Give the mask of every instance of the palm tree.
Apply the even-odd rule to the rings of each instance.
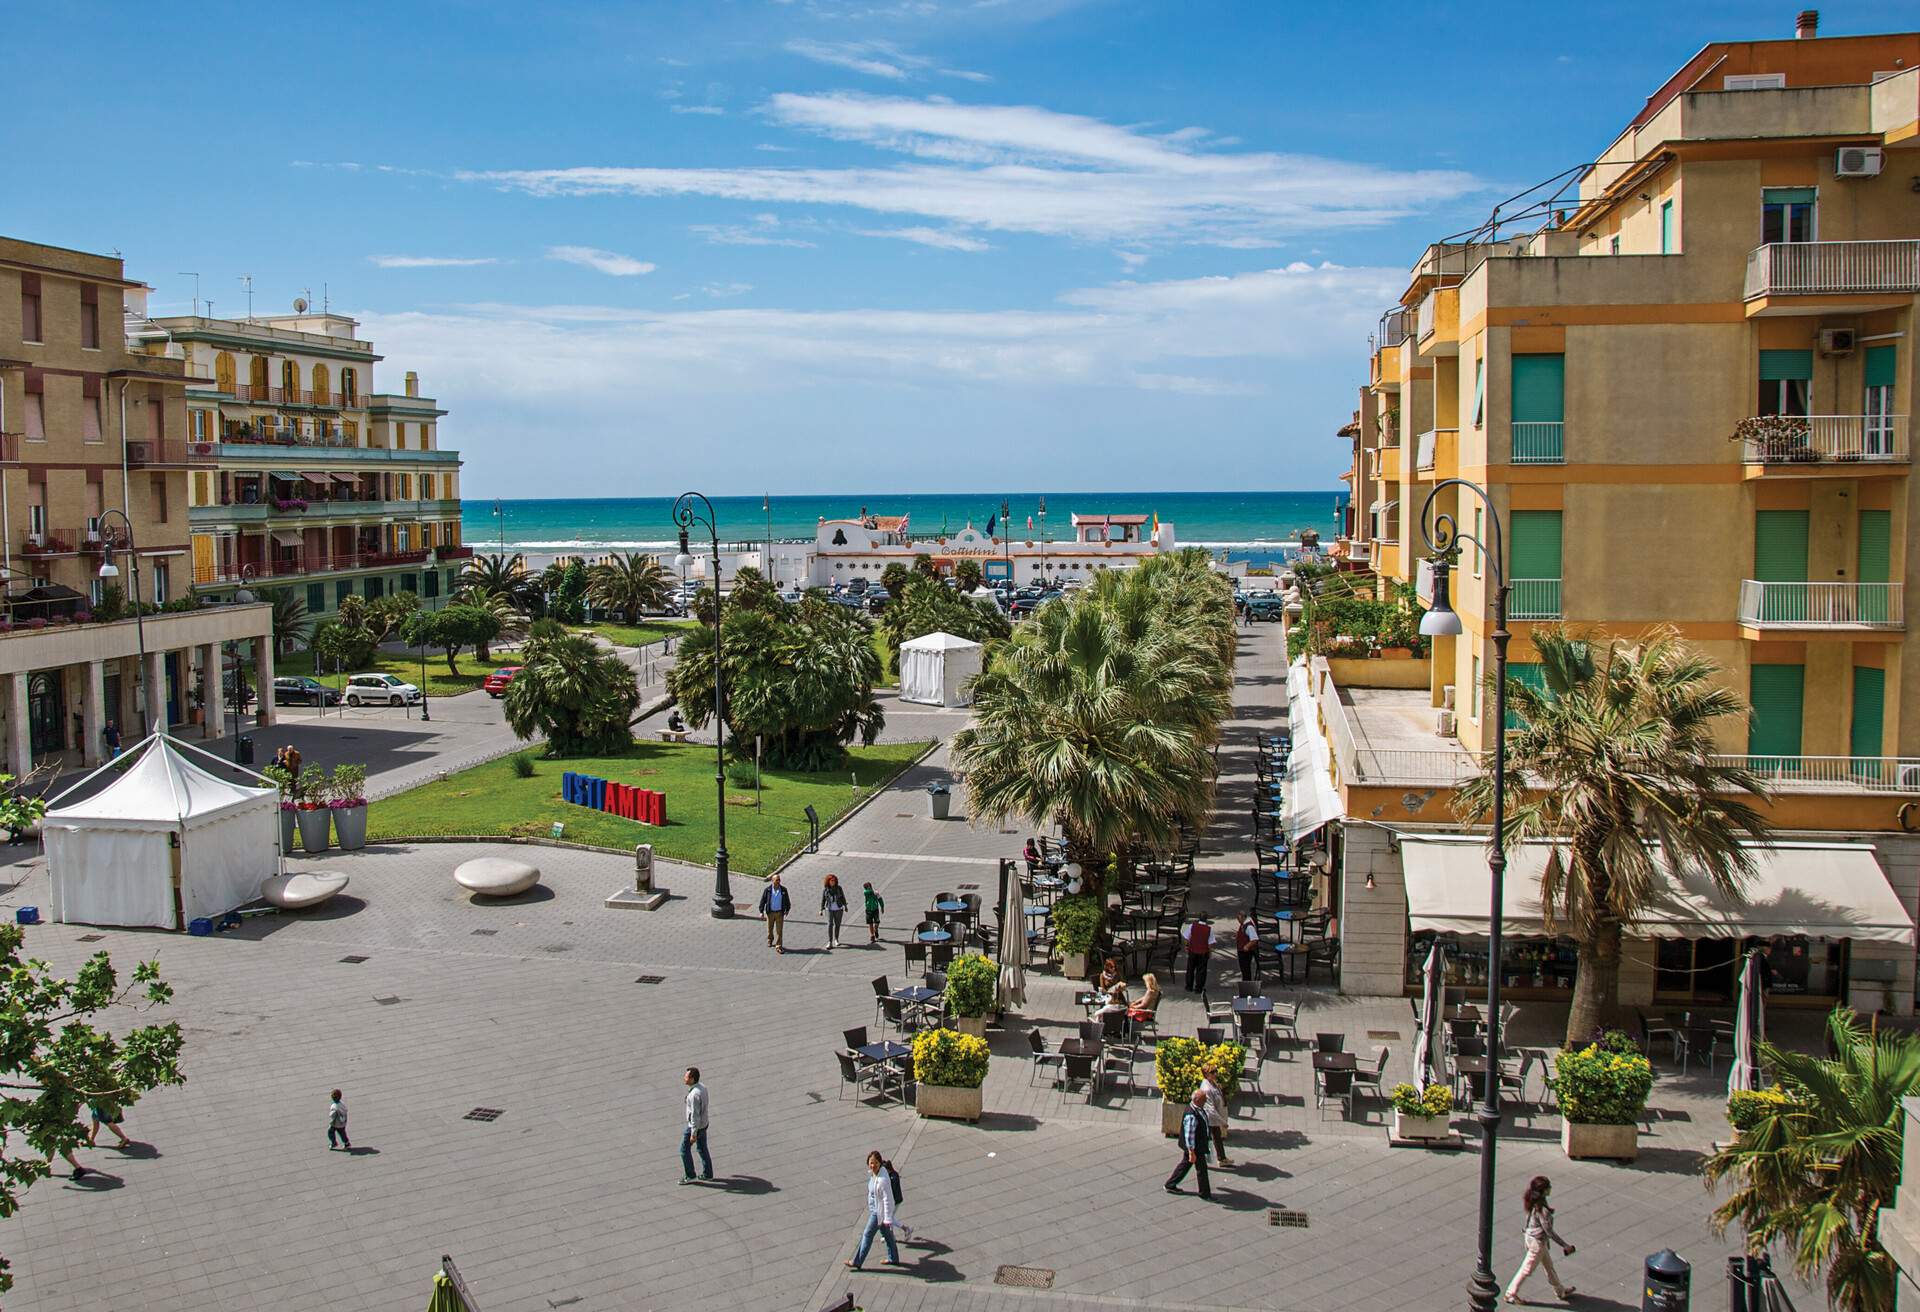
[[[1561,631],[1535,632],[1544,687],[1508,678],[1506,697],[1516,727],[1507,731],[1508,842],[1541,837],[1552,842],[1540,889],[1548,930],[1576,941],[1579,967],[1565,1035],[1570,1046],[1582,1042],[1616,1014],[1623,928],[1656,899],[1664,882],[1662,866],[1681,866],[1705,875],[1721,892],[1737,898],[1755,866],[1747,841],[1765,839],[1769,826],[1743,796],[1765,801],[1765,788],[1749,770],[1721,763],[1713,732],[1721,720],[1745,718],[1746,707],[1737,694],[1714,681],[1720,669],[1667,630],[1655,630],[1631,645],[1610,640],[1604,648]],[[1484,774],[1459,790],[1458,810],[1471,823],[1491,812],[1494,782]]]
[[[587,599],[598,609],[618,613],[625,622],[634,623],[648,610],[658,611],[665,606],[672,582],[656,557],[639,553],[615,555],[611,561],[593,567],[589,572]]]
[[[983,578],[982,567],[978,561],[971,559],[962,559],[955,567],[954,576],[961,591],[970,591],[979,587]]]
[[[1745,1231],[1750,1252],[1785,1243],[1802,1278],[1810,1280],[1824,1268],[1829,1305],[1844,1312],[1893,1312],[1897,1269],[1877,1236],[1881,1210],[1892,1202],[1901,1175],[1904,1123],[1902,1099],[1920,1092],[1920,1042],[1908,1035],[1862,1028],[1852,1010],[1839,1006],[1828,1017],[1829,1059],[1760,1044],[1760,1062],[1785,1100],[1708,1159],[1703,1169],[1710,1184],[1733,1182],[1733,1191],[1712,1216],[1719,1231],[1737,1221]]]
[[[499,554],[473,556],[468,560],[459,577],[459,587],[464,590],[474,590],[485,594],[504,596],[517,602],[527,583],[524,555],[516,553],[509,557]]]
[[[276,651],[284,653],[292,651],[306,639],[312,624],[306,605],[290,588],[277,588],[266,591],[265,598],[272,606],[271,621],[272,642]]]
[[[563,632],[557,636],[536,636],[527,643],[521,670],[509,686],[504,702],[505,721],[522,740],[544,735],[554,756],[608,754],[631,745],[630,722],[640,697],[632,670],[613,653],[604,651],[588,636]]]
[[[455,603],[486,610],[498,622],[498,631],[493,639],[475,643],[475,659],[483,665],[491,661],[491,640],[513,640],[525,635],[529,618],[516,604],[514,599],[498,593],[489,593],[476,587],[465,589],[455,595]]]

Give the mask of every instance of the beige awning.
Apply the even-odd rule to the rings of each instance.
[[[323,485],[330,481],[330,475],[326,473],[319,473],[303,470],[300,476],[310,482]]]
[[[1640,936],[1689,938],[1797,935],[1913,945],[1914,924],[1890,885],[1873,849],[1865,844],[1776,843],[1751,846],[1757,868],[1740,902],[1723,896],[1697,871],[1667,872],[1666,888],[1657,905],[1627,928]],[[1410,929],[1484,936],[1488,927],[1490,882],[1484,838],[1401,838]],[[1544,843],[1527,843],[1511,851],[1503,891],[1503,933],[1536,937],[1546,932],[1538,890],[1550,847]]]
[[[330,477],[338,483],[348,486],[353,487],[358,485],[359,479],[355,476],[338,473],[333,473]]]
[[[300,532],[275,530],[271,535],[276,543],[286,546],[299,547],[303,545],[303,536]]]

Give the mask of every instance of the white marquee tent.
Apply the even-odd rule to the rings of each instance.
[[[118,774],[95,794],[65,805],[57,798],[42,822],[52,890],[53,919],[64,922],[180,929],[188,919],[217,916],[258,897],[262,879],[281,872],[277,789],[231,782],[192,762],[182,750],[207,754],[158,732],[61,794],[62,799],[110,770]]]
[[[979,643],[942,632],[936,632],[901,644],[899,655],[902,700],[945,707],[963,707],[971,704],[970,696],[963,686],[981,670],[982,650]]]

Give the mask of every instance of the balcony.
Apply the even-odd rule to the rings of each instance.
[[[1335,759],[1336,781],[1348,785],[1396,785],[1455,786],[1481,774],[1480,762],[1455,739],[1435,732],[1436,713],[1426,690],[1351,688],[1335,684],[1324,658],[1315,657],[1310,664],[1315,690],[1312,708],[1324,728]]]
[[[1454,443],[1448,439],[1457,438],[1458,429],[1452,428],[1435,428],[1417,435],[1415,447],[1415,470],[1425,472],[1434,471],[1444,455],[1450,462],[1454,457]]]
[[[1776,630],[1904,630],[1902,583],[1788,582],[1742,580],[1739,603],[1739,622],[1746,627]]]
[[[1509,620],[1557,620],[1563,618],[1561,588],[1561,579],[1516,579],[1510,581],[1508,616]]]
[[[431,553],[422,549],[403,552],[350,552],[299,554],[267,561],[217,562],[211,567],[196,567],[194,582],[200,584],[252,583],[263,579],[292,577],[423,564]],[[465,550],[470,556],[471,548],[445,548],[439,554],[447,559],[447,552]]]
[[[1510,464],[1564,464],[1564,421],[1516,421],[1511,423],[1511,445]]]
[[[1737,428],[1745,464],[1757,467],[1749,470],[1749,477],[1771,474],[1858,474],[1862,465],[1904,466],[1911,462],[1906,415],[1831,415],[1799,416],[1775,415],[1745,419]]]
[[[1379,321],[1373,341],[1375,352],[1397,347],[1405,341],[1408,335],[1408,320],[1411,312],[1405,307],[1397,307],[1383,314]]]
[[[248,383],[235,386],[234,394],[237,401],[258,405],[276,405],[305,406],[334,409],[341,408],[360,409],[361,401],[357,394],[345,394],[337,391],[255,386]]]
[[[1458,310],[1459,294],[1456,286],[1433,289],[1419,304],[1417,319],[1417,340],[1422,356],[1458,355]]]
[[[29,532],[23,536],[21,550],[23,555],[31,557],[41,557],[76,554],[79,549],[72,538],[63,534],[45,533],[38,534]]]
[[[1761,779],[1774,792],[1872,792],[1920,794],[1920,758],[1859,757],[1853,756],[1766,756],[1732,755],[1715,758],[1722,765],[1746,769]]]
[[[211,467],[215,462],[215,444],[208,442],[149,438],[145,439],[129,439],[126,443],[126,456],[128,465],[133,468],[196,467]]]
[[[1746,269],[1745,294],[1748,315],[1818,313],[1835,298],[1846,298],[1849,309],[1894,308],[1920,289],[1920,239],[1773,243],[1752,250]],[[1830,299],[1798,306],[1774,300],[1778,298],[1819,297]]]
[[[443,546],[436,549],[436,555],[441,560],[462,560],[471,558],[474,554],[474,549],[469,546]]]

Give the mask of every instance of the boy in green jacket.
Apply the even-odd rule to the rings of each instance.
[[[874,943],[878,941],[880,918],[884,908],[884,900],[874,889],[870,882],[864,882],[863,887],[863,896],[865,921],[869,931],[869,942]]]

